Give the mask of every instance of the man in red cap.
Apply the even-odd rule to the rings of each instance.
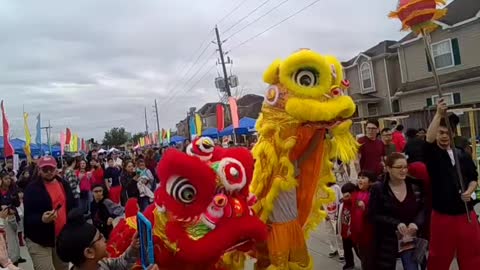
[[[55,240],[59,233],[66,223],[67,215],[68,211],[74,206],[74,199],[69,186],[62,178],[57,175],[57,162],[52,156],[44,156],[37,160],[38,172],[38,176],[26,188],[24,194],[24,231],[27,245],[32,261],[34,269],[39,270],[68,270],[68,263],[62,262],[58,257],[55,251]]]

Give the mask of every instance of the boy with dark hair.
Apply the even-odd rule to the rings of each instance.
[[[387,128],[383,128],[381,132],[381,139],[383,142],[385,146],[385,156],[387,156],[391,154],[392,153],[397,152],[396,147],[392,142],[392,133],[391,129]]]
[[[356,185],[350,182],[349,182],[342,186],[341,191],[343,196],[342,201],[339,208],[339,215],[338,230],[341,234],[343,247],[344,251],[345,261],[344,270],[351,270],[355,269],[353,250],[354,250],[358,257],[358,250],[352,239],[351,225],[351,212],[353,208],[354,204],[352,196],[357,189]]]

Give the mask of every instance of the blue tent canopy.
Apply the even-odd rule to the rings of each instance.
[[[239,128],[235,128],[235,134],[239,135],[243,135],[248,134],[254,131],[255,131],[255,129],[256,119],[251,118],[247,117],[245,117],[239,120]],[[234,131],[233,125],[231,125],[226,128],[218,135],[223,136],[233,135],[233,131]]]
[[[217,128],[208,128],[202,131],[202,137],[218,138],[219,133],[218,132]]]
[[[185,137],[176,135],[174,136],[172,136],[170,140],[170,142],[179,143],[183,142],[187,139]]]

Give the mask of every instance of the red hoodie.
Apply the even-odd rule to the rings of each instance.
[[[367,211],[369,203],[370,195],[369,191],[357,191],[352,195],[352,199],[354,203],[352,210],[352,239],[355,243],[360,244],[364,244],[370,242],[372,239],[372,227],[370,223],[367,218]],[[361,200],[365,206],[365,211],[357,205]]]

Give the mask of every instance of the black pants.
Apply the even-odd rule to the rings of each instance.
[[[345,267],[353,267],[355,266],[354,261],[354,255],[353,251],[355,251],[356,255],[359,256],[357,246],[352,243],[354,242],[350,239],[346,239],[342,238],[344,252],[345,262]]]

